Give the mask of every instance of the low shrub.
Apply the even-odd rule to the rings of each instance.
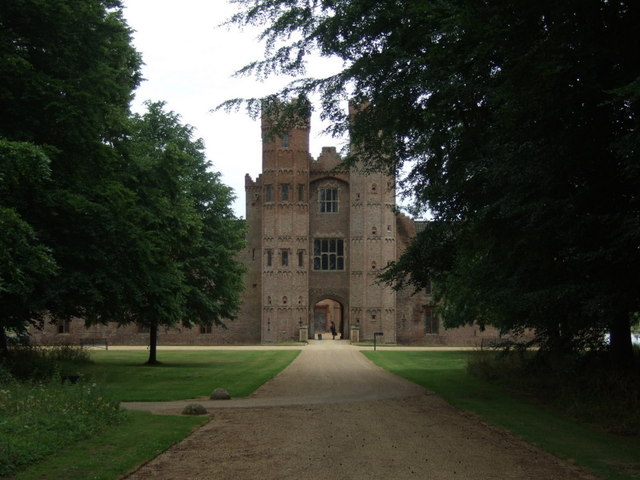
[[[15,378],[21,380],[48,380],[60,375],[65,367],[91,362],[89,352],[76,346],[64,345],[55,345],[44,347],[23,346],[11,348],[0,360],[0,367],[11,374]]]
[[[15,380],[13,376],[10,372],[4,365],[0,364],[0,387],[13,383]]]
[[[87,350],[75,345],[59,344],[61,345],[54,345],[44,348],[37,349],[50,360],[62,362],[81,363],[91,363],[90,352]]]

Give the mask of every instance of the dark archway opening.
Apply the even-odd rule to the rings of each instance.
[[[337,334],[336,339],[346,338],[344,334],[343,307],[340,302],[330,299],[325,299],[318,302],[314,305],[313,314],[312,327],[311,331],[314,338],[318,338],[318,334],[321,334],[323,338],[331,339],[331,323],[333,322],[335,326]]]

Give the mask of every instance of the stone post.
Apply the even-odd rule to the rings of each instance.
[[[306,325],[301,325],[299,328],[299,342],[307,342],[308,340],[308,326]]]
[[[357,343],[360,341],[359,338],[360,329],[359,325],[352,325],[350,329],[350,339],[351,343]]]

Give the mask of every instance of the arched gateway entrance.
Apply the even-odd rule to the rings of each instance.
[[[319,333],[324,338],[331,339],[330,328],[331,322],[334,322],[337,332],[337,339],[346,338],[344,332],[344,310],[342,304],[335,300],[326,298],[320,301],[315,304],[313,310],[313,314],[310,327],[310,338],[318,338]]]

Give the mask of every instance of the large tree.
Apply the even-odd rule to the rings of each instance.
[[[398,284],[409,282],[419,287],[434,280],[448,326],[471,322],[490,323],[504,329],[535,328],[545,346],[552,348],[580,348],[587,342],[593,346],[606,330],[611,333],[611,349],[618,364],[629,364],[632,358],[630,331],[633,313],[640,310],[640,207],[639,202],[640,160],[638,124],[640,88],[640,36],[640,4],[629,0],[512,1],[334,0],[237,0],[242,8],[231,23],[264,25],[263,36],[268,43],[265,58],[246,67],[241,73],[301,75],[310,51],[344,59],[344,70],[330,77],[296,80],[280,94],[286,98],[319,91],[325,116],[334,121],[333,133],[350,132],[352,145],[348,161],[398,171],[407,166],[410,171],[400,183],[414,197],[416,212],[428,212],[432,219],[399,262],[386,272],[385,279]],[[340,102],[349,96],[360,108],[348,119]],[[258,98],[248,103],[255,112]]]
[[[135,196],[126,216],[130,225],[125,229],[132,233],[120,242],[123,265],[127,265],[124,313],[118,320],[122,323],[134,322],[150,330],[150,349],[149,364],[157,364],[156,349],[159,327],[204,325],[224,325],[224,321],[234,319],[240,304],[240,294],[243,288],[243,266],[235,257],[244,244],[244,224],[233,215],[231,207],[233,196],[231,188],[221,183],[219,173],[211,171],[211,165],[206,159],[202,141],[193,137],[193,128],[182,124],[177,114],[165,111],[163,103],[147,103],[148,111],[143,115],[134,115],[131,120],[130,135],[117,145],[127,162],[123,170],[123,182]]]
[[[90,324],[136,322],[151,329],[150,363],[155,363],[157,335],[159,326],[206,324],[223,324],[223,319],[233,319],[239,304],[242,268],[234,256],[243,245],[243,225],[231,212],[232,193],[209,168],[200,141],[192,139],[192,128],[181,125],[176,114],[164,112],[162,104],[150,104],[148,114],[131,116],[128,105],[139,80],[140,57],[131,45],[131,33],[123,19],[119,0],[17,0],[0,6],[0,109],[0,239],[0,344],[6,345],[6,330],[22,333],[28,324],[38,323],[47,313],[52,319],[78,316]]]
[[[119,281],[118,253],[111,235],[122,223],[110,205],[124,201],[124,188],[118,177],[122,162],[111,145],[125,130],[133,90],[139,82],[140,57],[132,46],[130,31],[123,19],[120,2],[116,0],[15,0],[0,5],[0,139],[0,172],[5,175],[0,204],[12,229],[1,229],[2,243],[13,252],[10,257],[14,276],[3,278],[4,290],[21,295],[25,303],[21,310],[9,308],[7,296],[2,297],[1,317],[16,327],[16,314],[21,311],[24,325],[46,311],[55,316],[66,317],[71,315],[101,318],[117,313],[123,291]]]

